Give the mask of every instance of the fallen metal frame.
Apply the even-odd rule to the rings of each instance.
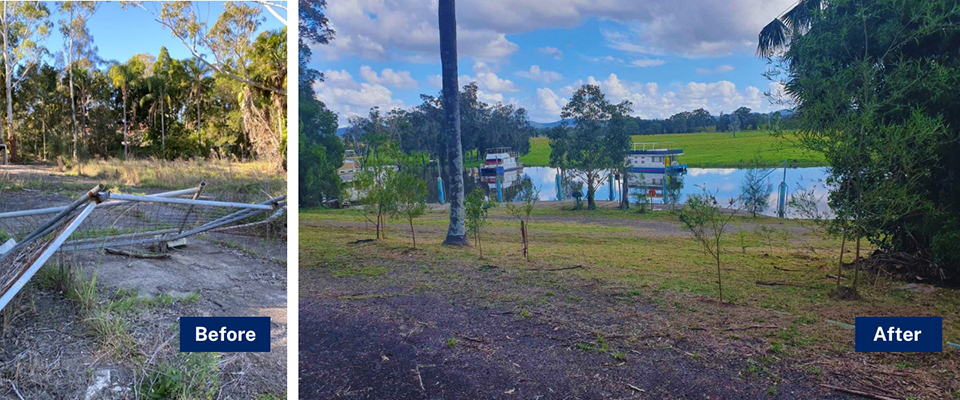
[[[240,225],[247,226],[273,221],[285,212],[285,196],[279,196],[261,203],[246,203],[205,200],[199,198],[205,185],[202,181],[199,187],[150,195],[117,194],[104,191],[103,185],[98,185],[67,206],[55,207],[0,213],[0,220],[29,216],[54,215],[27,234],[7,250],[0,253],[0,309],[4,308],[51,257],[57,251],[73,251],[104,248],[110,246],[142,245],[171,242],[209,231],[231,228],[229,225],[272,211],[271,215],[264,220]],[[105,209],[125,204],[134,205],[142,203],[165,204],[187,207],[176,227],[110,235],[92,238],[69,239],[71,235],[84,223],[95,209]],[[238,209],[233,212],[205,222],[186,230],[188,220],[196,207],[208,207]],[[191,198],[182,198],[178,196],[191,196]]]

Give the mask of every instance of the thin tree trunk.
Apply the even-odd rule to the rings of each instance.
[[[842,269],[843,263],[842,261],[845,249],[846,233],[844,232],[842,240],[841,249],[838,266],[837,281],[837,287],[838,293],[841,286]]]
[[[438,13],[440,40],[440,48],[442,69],[443,135],[446,139],[449,171],[448,194],[450,209],[450,218],[447,236],[443,244],[460,246],[467,245],[465,225],[464,198],[463,165],[459,104],[459,96],[457,42],[455,0],[440,0],[438,6]]]
[[[128,143],[128,125],[129,121],[127,119],[128,114],[127,111],[127,104],[128,90],[123,90],[123,106],[124,110],[123,127],[124,156],[124,161],[128,160],[129,156]]]
[[[161,122],[161,137],[162,135],[161,151],[164,158],[166,157],[165,146],[165,125],[164,102],[164,92],[161,88],[160,106]]]
[[[5,74],[6,102],[6,106],[8,119],[7,128],[7,133],[9,140],[8,153],[12,162],[17,163],[19,160],[17,145],[17,141],[13,131],[12,122],[12,104],[11,75],[13,68],[10,63],[9,56],[9,27],[7,11],[7,2],[3,3],[3,21],[2,25],[4,70]],[[3,130],[0,128],[0,136],[3,136]]]
[[[722,290],[722,284],[721,269],[720,256],[719,237],[717,238],[716,253],[717,266],[718,276],[718,281],[719,297],[720,303],[723,303]]]
[[[626,210],[630,210],[628,187],[628,178],[627,174],[629,169],[624,169],[621,175],[621,201],[622,209]],[[644,207],[641,204],[640,207]]]
[[[200,106],[201,98],[199,90],[198,89],[196,102],[197,118],[197,127],[196,127],[198,135],[198,152],[202,152],[203,143],[202,141],[201,118]],[[199,83],[198,86],[199,88]]]
[[[481,238],[479,232],[477,235],[477,241],[480,255],[480,259],[483,259],[482,247],[482,243]]]
[[[412,219],[410,219],[409,222],[410,222],[410,226],[414,249],[416,249],[416,242],[415,231],[413,226]]]
[[[526,260],[529,261],[528,251],[527,236],[525,221],[521,219],[521,230],[523,249],[523,254]]]
[[[78,163],[78,136],[76,116],[76,111],[73,76],[73,35],[70,31],[69,36],[68,62],[69,86],[71,110],[73,141],[73,146],[72,159],[74,163]],[[71,21],[73,18],[72,11],[71,13]]]
[[[593,174],[594,173],[590,173],[586,176],[588,176],[587,189],[587,193],[588,209],[591,210],[595,209],[595,194],[596,190],[594,185],[595,181]]]
[[[853,288],[855,289],[857,288],[858,280],[860,265],[860,245],[861,239],[858,231],[858,236],[856,244],[855,272],[853,283]]]

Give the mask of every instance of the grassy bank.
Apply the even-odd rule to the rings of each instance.
[[[715,264],[690,235],[680,229],[677,215],[669,212],[640,214],[615,210],[597,212],[538,209],[529,227],[531,262],[524,261],[520,255],[519,223],[500,208],[491,210],[492,223],[483,236],[484,261],[478,260],[477,248],[460,249],[441,246],[447,227],[446,211],[431,211],[415,222],[420,257],[453,265],[480,263],[521,269],[583,267],[571,270],[571,274],[626,291],[670,291],[711,298],[717,295]],[[832,300],[829,295],[836,286],[836,280],[827,278],[826,274],[835,274],[839,241],[813,234],[798,222],[764,217],[735,217],[724,240],[723,269],[723,292],[725,301],[733,304],[775,310],[817,319],[854,323],[854,316],[891,315],[944,316],[944,340],[960,341],[960,321],[956,311],[960,306],[960,290],[939,288],[932,295],[893,290],[903,283],[862,275],[859,290],[864,299],[856,302]],[[300,266],[305,269],[346,267],[345,260],[353,258],[355,249],[347,243],[373,237],[373,225],[365,223],[358,213],[348,210],[319,210],[300,213]],[[396,220],[387,225],[388,238],[377,243],[387,254],[392,250],[402,252],[401,257],[411,257],[403,250],[410,245],[410,233],[403,221]],[[318,288],[301,287],[302,293],[310,293]],[[844,261],[853,262],[849,249]],[[384,267],[370,273],[387,273]],[[824,324],[823,329],[833,331],[833,327]]]
[[[737,133],[736,139],[729,133],[711,133],[640,135],[632,137],[634,142],[657,142],[666,147],[684,149],[685,155],[679,160],[690,167],[735,167],[746,166],[750,160],[759,155],[761,162],[766,166],[775,166],[785,160],[796,160],[801,167],[823,166],[827,164],[822,155],[804,151],[789,141],[771,136],[769,131],[746,131]],[[531,139],[530,152],[520,158],[525,166],[548,166],[550,153],[549,140],[545,137],[536,137]]]
[[[563,345],[586,352],[609,350],[618,363],[629,362],[653,349],[679,349],[692,359],[736,369],[746,379],[772,379],[771,394],[783,377],[805,374],[818,383],[875,390],[858,382],[886,382],[892,374],[902,379],[884,388],[895,398],[947,398],[960,395],[957,350],[945,346],[943,353],[855,353],[854,332],[835,323],[854,324],[856,316],[943,316],[944,340],[956,342],[960,337],[960,290],[938,287],[932,294],[895,290],[904,284],[861,271],[858,301],[835,300],[829,295],[835,287],[839,241],[813,233],[798,221],[735,216],[724,239],[722,263],[724,305],[717,302],[716,266],[689,234],[679,228],[678,215],[668,212],[570,211],[545,203],[528,226],[530,261],[521,255],[519,223],[502,208],[491,209],[492,224],[484,231],[482,260],[475,242],[468,248],[441,246],[447,230],[447,211],[433,210],[415,222],[418,249],[411,249],[410,232],[404,221],[389,221],[386,240],[373,241],[374,227],[353,210],[313,210],[300,213],[300,297],[357,308],[356,314],[374,314],[392,300],[406,308],[420,300],[439,305],[480,302],[467,314],[512,313],[516,321],[530,320],[548,327],[549,336],[570,328],[584,336]],[[474,337],[494,337],[495,333],[472,327]],[[849,245],[843,261],[854,261]],[[438,315],[438,327],[450,322]],[[852,268],[846,268],[843,275],[852,279]]]

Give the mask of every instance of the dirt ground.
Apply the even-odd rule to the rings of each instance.
[[[669,307],[660,307],[649,298],[620,298],[616,292],[596,289],[595,285],[567,276],[558,276],[570,290],[550,296],[576,298],[577,302],[542,303],[532,307],[511,305],[515,302],[544,296],[544,288],[527,286],[492,268],[471,270],[451,265],[422,267],[416,263],[390,262],[388,274],[376,278],[364,277],[330,278],[318,270],[301,271],[301,284],[314,288],[310,293],[301,288],[300,317],[300,398],[429,399],[519,398],[540,399],[677,398],[846,398],[820,389],[809,374],[780,365],[784,370],[774,375],[748,374],[748,362],[696,341],[664,334]],[[423,268],[446,269],[448,274],[421,276]],[[485,292],[496,287],[497,295]]]
[[[872,393],[884,398],[956,398],[960,393],[956,384],[958,355],[950,349],[938,354],[853,353],[853,332],[830,322],[851,320],[853,315],[882,315],[883,294],[871,292],[869,300],[845,305],[819,298],[820,281],[836,267],[820,267],[820,254],[825,251],[805,236],[792,239],[793,248],[780,249],[765,245],[749,250],[769,273],[749,277],[749,293],[733,304],[658,281],[659,268],[638,259],[616,268],[582,259],[542,261],[551,246],[578,245],[586,251],[628,238],[635,246],[623,251],[638,252],[646,239],[688,236],[665,218],[625,218],[614,215],[537,215],[534,240],[541,244],[531,261],[517,260],[514,228],[495,215],[484,245],[487,259],[477,259],[477,246],[461,251],[438,245],[447,232],[442,211],[427,215],[417,227],[418,250],[410,247],[409,235],[396,220],[389,240],[373,241],[373,226],[348,211],[300,215],[300,342],[299,369],[301,398],[424,399],[573,399],[668,398],[755,399],[859,398],[834,388]],[[911,315],[934,309],[935,296],[905,296],[916,301],[893,302],[898,309],[886,311]],[[816,313],[801,305],[788,311],[764,305],[769,293],[822,304]],[[814,288],[806,292],[792,286],[754,287],[753,282],[779,274]],[[799,224],[746,220],[741,228],[752,231],[760,224],[798,232],[807,230]],[[653,277],[640,285],[622,275],[604,275],[621,269]],[[672,268],[686,271],[688,260],[675,260]],[[936,296],[951,298],[951,290],[938,288]],[[733,271],[725,269],[725,292]],[[769,263],[779,264],[790,272],[776,271]]]
[[[185,383],[204,390],[212,388],[212,398],[247,399],[262,396],[283,397],[286,389],[286,235],[268,237],[249,231],[229,233],[214,233],[188,238],[186,246],[170,250],[168,259],[143,259],[107,254],[101,251],[63,252],[50,261],[71,266],[89,281],[96,277],[96,306],[123,327],[121,334],[105,334],[83,314],[77,301],[43,281],[43,269],[3,312],[3,330],[0,339],[0,398],[45,399],[130,399],[144,396],[142,390],[161,373],[174,377],[178,370],[186,371],[201,365],[214,373]],[[182,316],[267,316],[271,318],[271,353],[217,353],[208,364],[191,364],[178,349],[178,319]],[[0,203],[19,202],[17,208],[59,206],[69,199],[49,189],[57,184],[45,182],[43,190],[9,190],[0,194]],[[49,263],[44,269],[57,268]]]

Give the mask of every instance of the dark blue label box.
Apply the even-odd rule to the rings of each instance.
[[[855,326],[855,352],[943,352],[943,317],[856,317]]]
[[[180,317],[180,352],[270,352],[270,317]]]

